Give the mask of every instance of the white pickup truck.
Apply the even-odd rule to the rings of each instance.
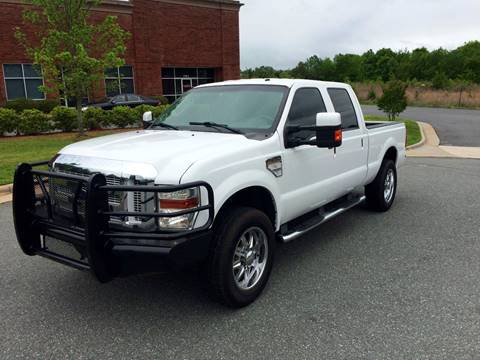
[[[15,174],[13,207],[17,239],[23,251],[29,255],[40,255],[76,268],[90,271],[103,283],[115,277],[196,263],[203,264],[213,293],[221,302],[234,307],[244,306],[254,301],[266,285],[273,263],[276,241],[288,242],[363,201],[374,211],[387,211],[393,203],[397,187],[397,167],[404,162],[406,131],[403,124],[390,122],[365,123],[357,97],[348,84],[301,80],[259,79],[222,82],[200,86],[186,93],[159,118],[153,120],[150,113],[144,114],[144,121],[151,122],[148,128],[84,141],[67,146],[48,162],[19,165]]]

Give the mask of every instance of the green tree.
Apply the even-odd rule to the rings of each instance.
[[[378,101],[378,108],[386,113],[389,119],[390,120],[394,120],[406,109],[407,105],[407,99],[405,94],[406,88],[406,84],[405,84],[399,80],[390,80],[383,88],[383,93],[382,97]]]
[[[364,80],[363,61],[361,56],[352,54],[340,54],[336,55],[334,59],[337,79],[344,82],[351,81],[355,82]]]
[[[394,51],[388,48],[384,48],[377,51],[369,50],[362,55],[348,54],[339,54],[332,58],[321,58],[316,55],[311,56],[305,60],[300,62],[292,70],[279,70],[266,66],[254,69],[248,69],[242,72],[242,77],[261,77],[262,73],[274,74],[278,77],[291,76],[289,77],[320,80],[356,82],[380,80],[386,82],[392,79],[396,79],[406,82],[415,81],[426,82],[428,81],[443,85],[463,81],[480,84],[480,41],[470,41],[454,50],[448,50],[441,48],[431,51],[426,48],[418,48],[411,51],[405,50]]]
[[[435,89],[439,89],[439,90],[443,89],[447,89],[449,85],[449,80],[447,76],[444,72],[437,72],[433,78],[432,81],[432,87]]]
[[[25,48],[27,54],[35,64],[41,66],[45,82],[41,90],[48,93],[61,93],[76,100],[77,119],[80,135],[84,130],[82,111],[82,100],[99,82],[103,78],[105,69],[120,66],[124,64],[123,56],[126,50],[125,43],[130,34],[120,27],[115,16],[105,16],[101,22],[94,22],[90,16],[92,7],[98,6],[102,0],[26,0],[25,3],[29,5],[25,10],[23,16],[25,28],[32,25],[36,28],[33,36],[27,36],[22,28],[16,28],[16,38]]]

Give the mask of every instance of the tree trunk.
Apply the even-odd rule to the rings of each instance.
[[[78,135],[79,137],[84,135],[85,134],[84,130],[83,117],[82,104],[82,100],[81,98],[77,96],[76,101],[77,118],[78,130],[79,131]]]

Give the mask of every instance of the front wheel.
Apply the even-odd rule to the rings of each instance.
[[[219,224],[214,231],[214,247],[211,252],[209,263],[209,277],[211,288],[215,297],[221,302],[232,307],[243,307],[254,301],[260,294],[267,283],[272,266],[275,247],[274,229],[270,219],[262,212],[256,209],[247,207],[232,208],[219,220]]]
[[[390,209],[394,201],[397,187],[397,173],[395,163],[391,160],[385,160],[382,165],[374,181],[365,187],[366,200],[368,207],[375,211],[384,212]]]

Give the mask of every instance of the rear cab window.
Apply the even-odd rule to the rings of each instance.
[[[333,104],[335,111],[341,114],[342,130],[350,130],[359,129],[358,119],[353,103],[347,90],[343,88],[328,88],[327,90]]]

